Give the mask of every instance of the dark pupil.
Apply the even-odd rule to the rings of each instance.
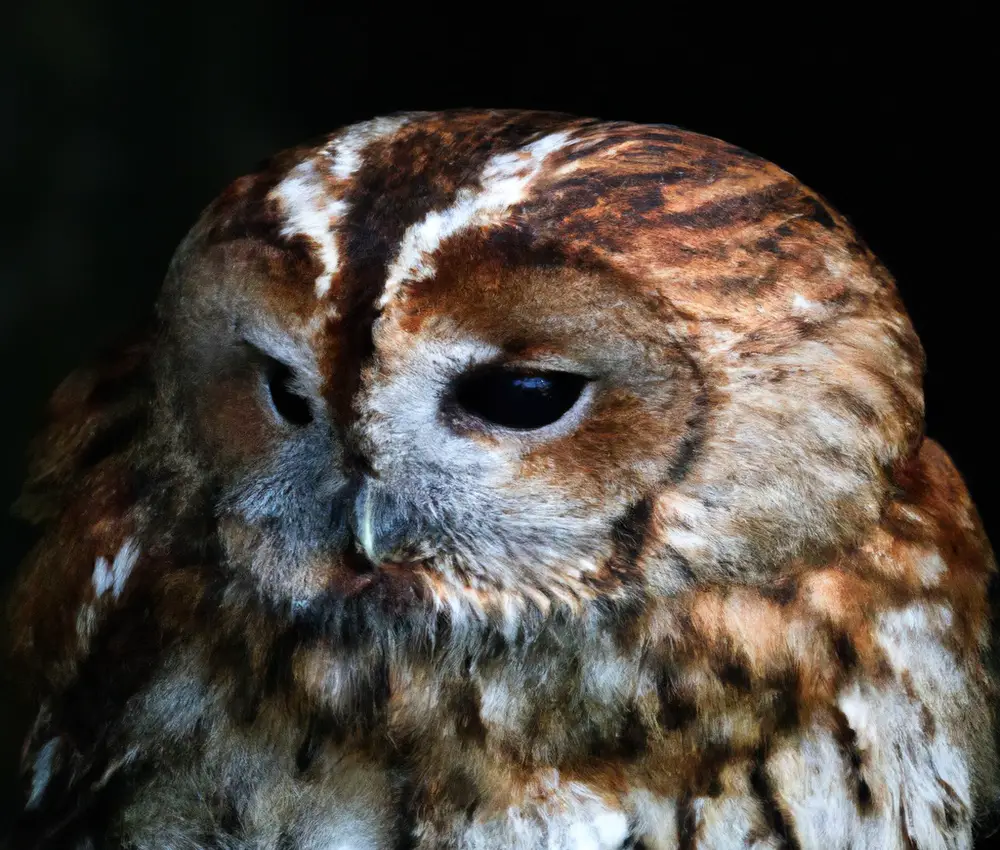
[[[270,364],[268,376],[268,386],[274,407],[281,417],[293,425],[302,426],[310,423],[313,417],[308,401],[303,397],[289,388],[293,377],[290,369],[282,363],[275,361]]]
[[[582,392],[586,379],[581,376],[563,372],[530,372],[507,370],[495,370],[469,376],[461,381],[456,389],[456,401],[461,408],[479,419],[509,428],[527,430],[540,428],[558,420],[572,407]]]

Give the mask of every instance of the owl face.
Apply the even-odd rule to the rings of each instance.
[[[156,356],[158,426],[170,464],[199,471],[200,497],[212,506],[226,563],[274,597],[302,607],[319,598],[378,595],[396,610],[436,607],[516,621],[522,613],[671,593],[703,579],[756,582],[790,559],[812,557],[849,539],[877,516],[892,463],[919,437],[921,353],[887,275],[841,219],[786,173],[722,142],[677,130],[595,122],[545,114],[493,112],[396,116],[345,129],[318,146],[291,151],[233,186],[209,208],[176,255],[160,305],[162,330]]]
[[[325,316],[276,323],[266,301],[271,279],[232,274],[234,261],[228,245],[210,272],[212,282],[184,305],[182,323],[170,346],[172,370],[190,378],[170,388],[201,465],[212,470],[219,510],[236,546],[252,530],[254,553],[240,556],[282,587],[298,582],[322,581],[325,570],[350,570],[350,583],[370,581],[378,569],[413,574],[487,597],[496,591],[572,601],[609,583],[608,565],[626,539],[629,513],[658,483],[680,473],[697,425],[701,389],[694,366],[681,347],[658,333],[664,306],[643,298],[609,269],[568,268],[545,258],[514,263],[470,263],[459,248],[454,268],[437,276],[434,284],[386,306],[371,328],[370,350],[349,390],[330,380],[341,328]]]

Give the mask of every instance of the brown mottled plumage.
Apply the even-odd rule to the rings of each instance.
[[[965,488],[942,448],[923,438],[922,351],[888,273],[837,213],[783,170],[729,144],[682,130],[522,111],[395,115],[347,128],[237,181],[209,208],[176,254],[160,301],[157,327],[104,364],[74,374],[56,393],[21,506],[46,532],[26,567],[12,610],[17,657],[40,712],[25,748],[25,807],[14,846],[306,850],[384,848],[963,848],[998,795],[987,586],[996,566]]]

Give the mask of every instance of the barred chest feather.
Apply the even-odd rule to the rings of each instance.
[[[971,847],[973,820],[992,765],[984,669],[963,661],[957,639],[984,640],[982,629],[958,622],[962,590],[939,553],[920,542],[893,546],[891,562],[876,536],[838,563],[787,576],[773,587],[702,590],[636,609],[539,618],[533,628],[480,619],[473,608],[451,610],[436,637],[417,650],[362,636],[356,645],[331,650],[328,631],[281,627],[264,617],[246,622],[247,599],[234,592],[213,611],[218,629],[176,641],[154,674],[133,694],[107,735],[119,761],[104,770],[146,762],[120,793],[121,813],[109,827],[125,847],[328,848],[558,848]],[[71,725],[46,708],[36,731],[29,808],[43,805],[53,764],[72,759],[68,736],[46,737],[48,729]],[[901,528],[933,523],[934,506],[903,498],[888,511]],[[921,456],[929,476],[950,476],[940,452],[930,447]],[[120,557],[96,564],[94,577],[112,592]]]

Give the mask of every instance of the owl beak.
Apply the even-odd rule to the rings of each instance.
[[[355,499],[351,522],[352,530],[358,545],[370,562],[376,565],[387,561],[404,560],[406,551],[413,549],[413,545],[419,542],[422,524],[410,505],[391,494],[383,487],[368,480],[361,487]]]

